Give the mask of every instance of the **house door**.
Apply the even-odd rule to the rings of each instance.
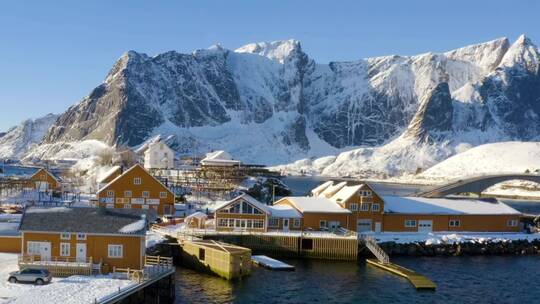
[[[42,242],[40,248],[40,252],[41,260],[47,261],[51,260],[51,243],[47,242]]]
[[[283,219],[283,231],[289,231],[289,219]]]
[[[76,248],[76,261],[79,262],[86,262],[86,244],[84,243],[77,243]]]
[[[246,220],[240,219],[236,219],[235,222],[235,228],[239,228],[241,230],[245,230],[246,228]]]
[[[382,229],[381,227],[381,225],[382,227],[381,222],[375,222],[375,231],[376,233],[380,233]]]
[[[432,232],[433,221],[431,220],[419,220],[418,225],[418,232]]]
[[[359,219],[357,222],[357,232],[359,233],[364,232],[368,232],[372,231],[372,220],[370,219]]]

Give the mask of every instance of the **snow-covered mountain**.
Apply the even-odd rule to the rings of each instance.
[[[394,175],[428,167],[468,147],[505,140],[537,140],[540,133],[540,85],[538,48],[524,35],[512,44],[503,38],[439,54],[427,53],[414,56],[391,56],[368,58],[350,62],[317,63],[303,51],[299,42],[294,40],[249,44],[234,51],[225,49],[218,45],[188,54],[169,52],[152,57],[132,51],[127,52],[116,62],[104,81],[80,102],[61,114],[45,136],[39,153],[45,156],[47,147],[87,140],[98,140],[110,145],[140,146],[158,136],[168,139],[179,153],[203,153],[213,149],[227,150],[237,159],[271,165],[296,162],[279,168],[291,172],[299,171],[332,175],[385,174]]]
[[[36,145],[42,142],[43,138],[59,115],[49,114],[46,116],[32,120],[32,118],[23,122],[19,125],[10,129],[0,137],[0,158],[19,158],[23,156],[32,148]]]

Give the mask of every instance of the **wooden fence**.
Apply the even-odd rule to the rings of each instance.
[[[101,269],[101,262],[94,266],[92,258],[88,258],[83,261],[78,261],[74,258],[70,257],[53,257],[47,260],[42,260],[39,255],[19,255],[18,261],[19,269],[24,269],[28,268],[33,269],[46,269],[50,272],[52,276],[59,277],[65,277],[73,275],[92,275],[95,269],[99,273]]]

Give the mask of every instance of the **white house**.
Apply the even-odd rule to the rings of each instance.
[[[237,160],[234,160],[230,154],[225,151],[221,150],[217,151],[213,152],[207,153],[205,158],[201,160],[201,164],[204,166],[239,166],[241,162]]]
[[[175,152],[171,148],[161,141],[160,141],[149,144],[144,154],[144,167],[147,169],[169,169],[174,168],[174,156]]]

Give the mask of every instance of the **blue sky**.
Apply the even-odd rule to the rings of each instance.
[[[134,50],[152,55],[169,50],[188,52],[220,42],[225,48],[233,49],[251,42],[280,40],[292,38],[300,40],[305,51],[318,62],[349,60],[372,56],[395,54],[410,55],[430,51],[443,51],[504,36],[514,40],[523,32],[535,42],[540,43],[539,1],[474,1],[468,0],[432,1],[293,1],[123,1],[17,1],[0,1],[0,131],[5,130],[25,119],[38,117],[51,112],[59,113],[78,102],[103,80],[116,59],[127,50]]]

